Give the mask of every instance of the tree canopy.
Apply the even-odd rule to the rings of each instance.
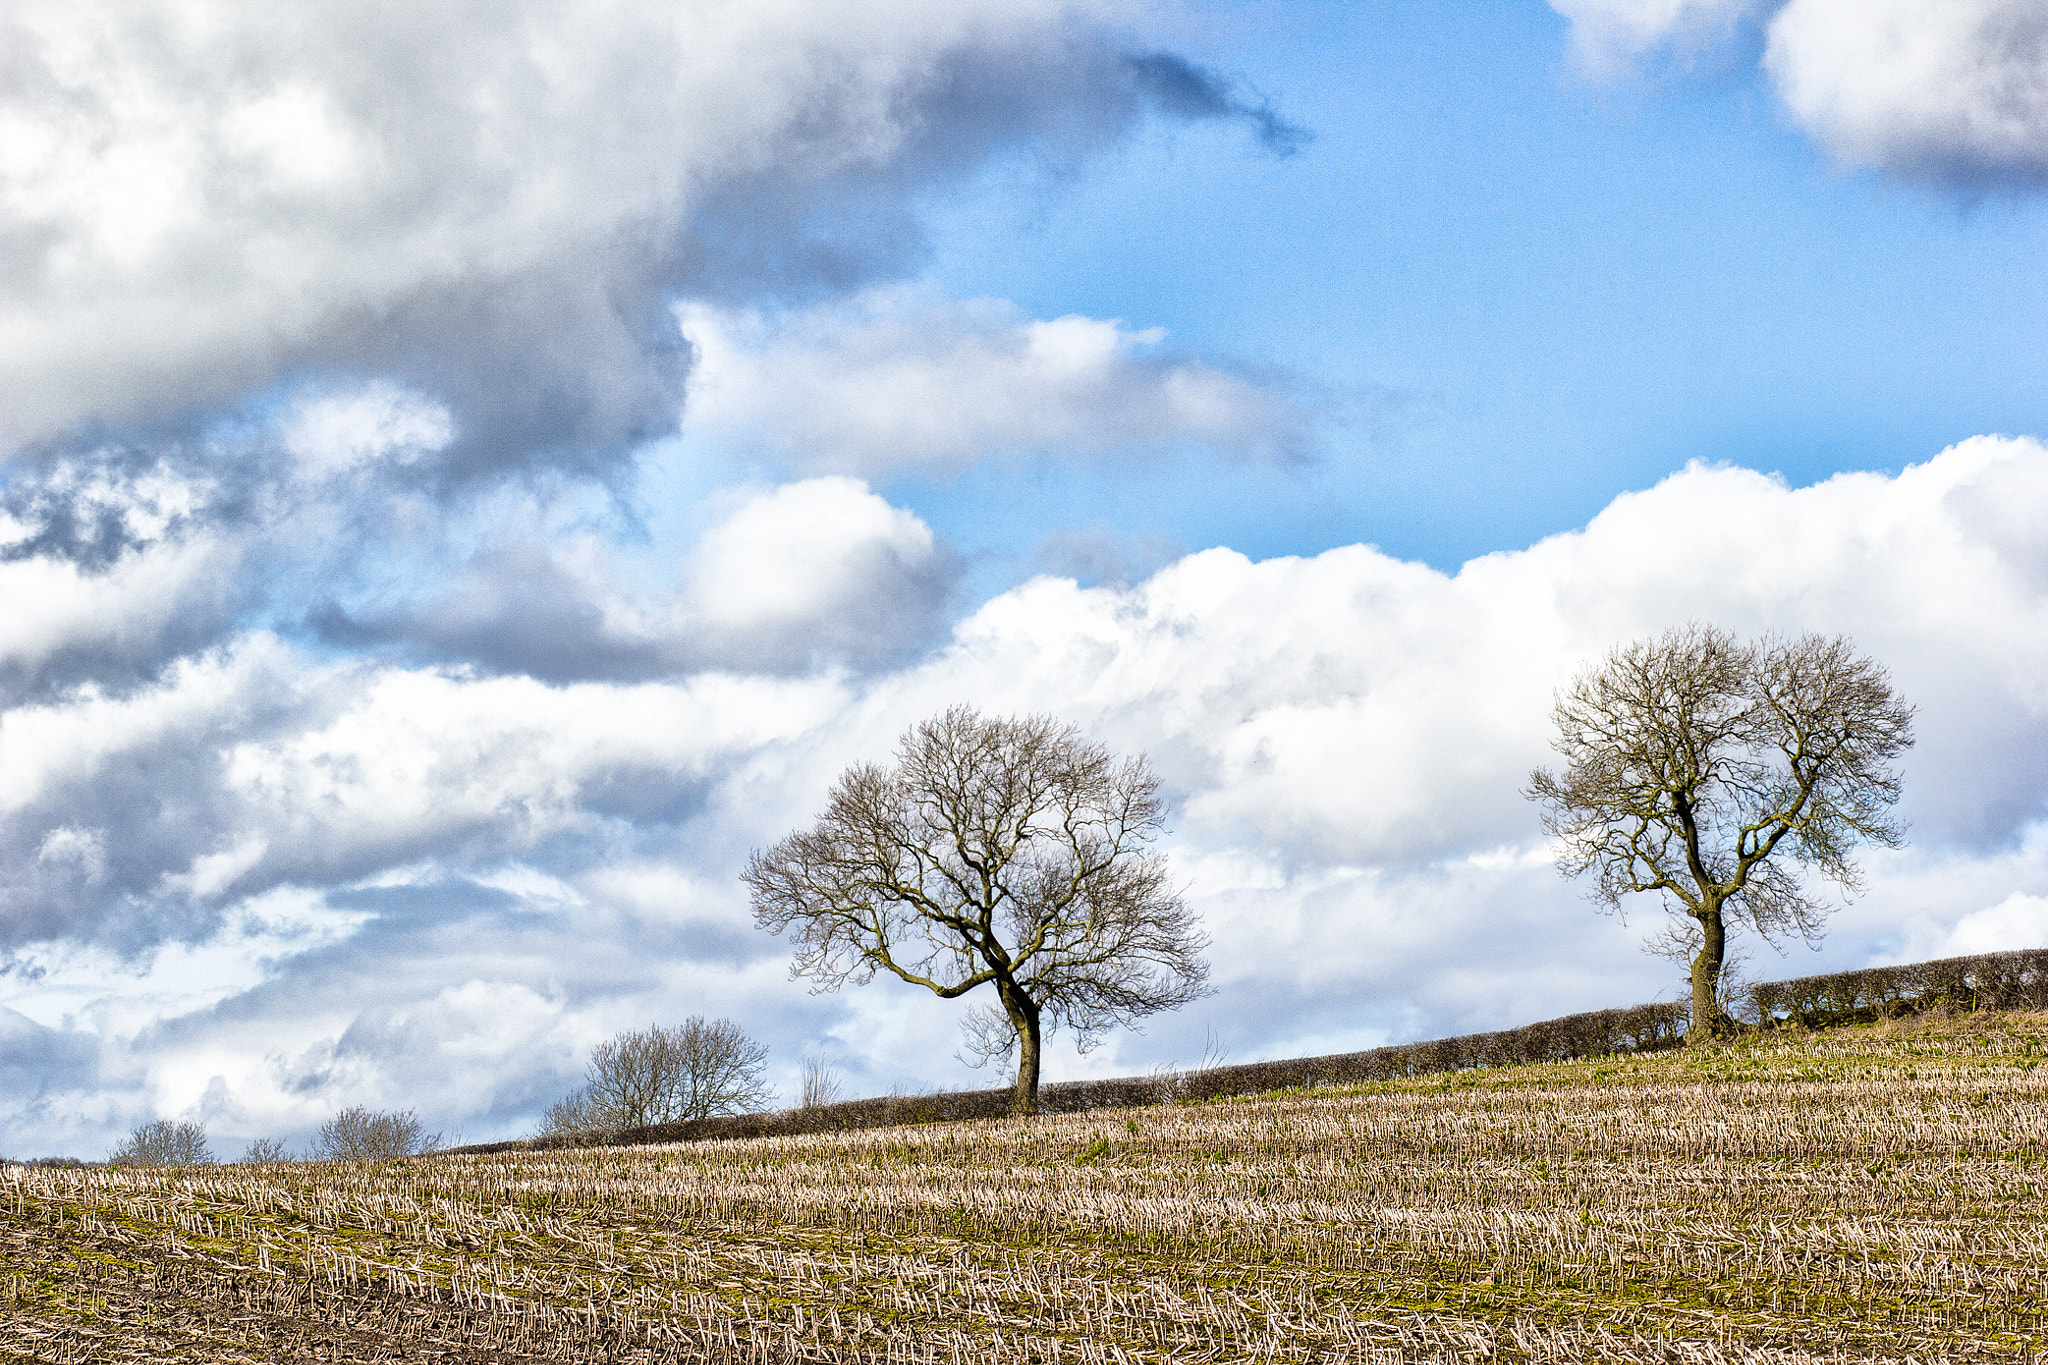
[[[1151,846],[1162,831],[1164,808],[1157,780],[1143,756],[1120,760],[1049,717],[989,718],[961,705],[914,727],[901,739],[893,766],[856,763],[839,776],[818,824],[752,856],[745,875],[758,925],[794,942],[793,975],[810,977],[821,991],[868,981],[880,970],[951,1000],[986,986],[995,1000],[969,1016],[969,1052],[983,1061],[1017,1052],[1016,1112],[1035,1112],[1043,1036],[1064,1026],[1088,1047],[1106,1031],[1206,994],[1205,936],[1170,880],[1166,862]]]
[[[364,1105],[354,1105],[342,1110],[320,1127],[312,1152],[316,1160],[359,1160],[396,1158],[429,1153],[440,1145],[440,1133],[428,1133],[414,1111],[375,1111]]]
[[[1816,941],[1831,907],[1810,891],[1805,874],[1815,874],[1849,894],[1861,886],[1853,854],[1862,845],[1896,846],[1904,832],[1891,813],[1901,789],[1892,761],[1912,743],[1912,708],[1894,694],[1886,671],[1840,636],[1763,637],[1746,643],[1718,628],[1696,624],[1615,648],[1558,696],[1553,713],[1564,769],[1533,771],[1527,794],[1540,803],[1565,876],[1592,876],[1594,900],[1614,911],[1632,894],[1656,894],[1678,918],[1678,931],[1663,946],[1691,962],[1693,1038],[1715,1037],[1730,1025],[1718,995],[1730,928],[1745,927],[1771,942],[1789,934]]]
[[[109,1158],[109,1164],[120,1166],[168,1166],[212,1163],[215,1158],[211,1152],[204,1126],[196,1121],[159,1119],[136,1127],[114,1150]]]
[[[546,1122],[548,1132],[600,1129],[611,1130],[748,1112],[773,1098],[763,1077],[769,1048],[752,1040],[738,1024],[728,1019],[707,1020],[701,1014],[673,1027],[653,1023],[647,1029],[624,1031],[596,1047],[588,1064],[586,1086],[549,1109]]]

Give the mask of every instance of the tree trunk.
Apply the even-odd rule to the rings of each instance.
[[[1726,954],[1726,934],[1719,904],[1706,907],[1697,917],[1702,929],[1703,942],[1691,965],[1692,1005],[1686,1040],[1688,1044],[1703,1045],[1730,1037],[1734,1032],[1734,1021],[1719,1007],[1718,986]]]
[[[1014,1116],[1026,1116],[1038,1113],[1037,1093],[1039,1084],[1041,1048],[1040,1009],[1022,991],[1013,989],[1002,991],[1003,1002],[1018,1036],[1019,1060],[1012,1111]]]

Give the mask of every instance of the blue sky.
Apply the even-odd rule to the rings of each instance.
[[[1168,347],[1280,369],[1356,404],[1352,422],[1323,431],[1315,459],[1283,477],[1218,460],[1172,494],[1145,468],[1090,479],[1032,476],[1022,490],[990,478],[900,490],[914,508],[960,539],[1009,549],[1052,526],[1097,516],[1120,529],[1271,556],[1363,540],[1443,568],[1582,524],[1620,488],[1644,486],[1694,460],[1739,462],[1807,484],[1842,469],[1896,469],[1971,434],[2041,430],[2048,392],[2048,213],[2037,196],[1932,191],[1865,169],[1841,168],[1790,123],[1742,39],[1733,51],[1620,81],[1597,82],[1574,69],[1565,19],[1540,4],[1246,4],[1211,11],[1196,28],[1198,53],[1314,133],[1298,156],[1272,158],[1235,127],[1152,128],[1058,181],[1006,168],[934,214],[929,274],[947,294],[1010,298],[1040,317],[1074,311],[1168,329]]]
[[[1696,619],[1752,632],[1849,633],[1921,710],[1905,774],[1908,846],[1868,857],[1868,893],[1838,909],[1819,954],[1749,943],[1754,977],[2048,942],[2048,249],[2048,20],[2030,0],[1572,0],[1519,4],[1146,3],[1142,0],[512,0],[500,7],[19,4],[0,17],[12,65],[0,101],[0,603],[0,1153],[100,1153],[137,1121],[199,1118],[227,1156],[259,1136],[299,1142],[345,1104],[417,1108],[430,1127],[481,1139],[529,1132],[612,1032],[701,1014],[732,1017],[767,1044],[786,1093],[806,1056],[839,1066],[852,1093],[989,1082],[956,1060],[958,1009],[885,984],[813,997],[753,920],[737,876],[748,855],[813,818],[834,776],[948,705],[1052,714],[1156,765],[1174,805],[1167,855],[1210,934],[1217,995],[1083,1056],[1056,1040],[1050,1076],[1121,1074],[1200,1055],[1212,1030],[1242,1059],[1342,1050],[1674,995],[1671,966],[1639,951],[1658,907],[1604,920],[1559,876],[1521,785],[1546,757],[1553,692],[1609,647]]]

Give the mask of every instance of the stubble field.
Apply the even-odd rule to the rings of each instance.
[[[691,1146],[439,1157],[403,1162],[137,1170],[0,1167],[0,1360],[893,1361],[911,1362],[2032,1360],[2048,1343],[2048,1015],[1982,1015],[1752,1039],[1724,1050],[1511,1069],[1215,1104]]]

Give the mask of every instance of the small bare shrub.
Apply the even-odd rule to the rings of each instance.
[[[209,1150],[204,1126],[196,1121],[162,1119],[137,1126],[110,1155],[109,1164],[123,1166],[173,1166],[210,1163],[215,1159]]]
[[[625,1031],[595,1048],[588,1069],[588,1085],[547,1110],[545,1131],[552,1133],[620,1129],[745,1113],[762,1107],[774,1094],[763,1078],[769,1048],[750,1039],[736,1022],[693,1016],[680,1026],[651,1025],[645,1030]]]
[[[807,1109],[818,1108],[835,1103],[841,1095],[842,1082],[838,1072],[830,1063],[821,1058],[812,1057],[804,1060],[800,1097],[800,1106]]]
[[[372,1111],[366,1106],[356,1105],[343,1110],[321,1127],[314,1148],[315,1159],[330,1160],[380,1159],[422,1154],[434,1150],[440,1144],[440,1133],[427,1134],[414,1111]]]

